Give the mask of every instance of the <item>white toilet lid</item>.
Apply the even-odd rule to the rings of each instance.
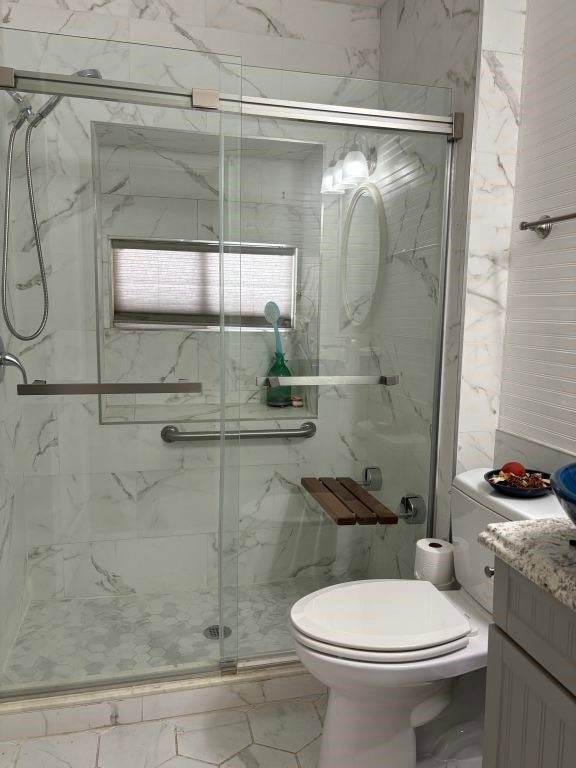
[[[307,595],[294,604],[291,610],[291,619],[294,627],[301,633],[324,643],[349,648],[379,651],[406,651],[442,645],[470,634],[469,620],[429,582],[413,580],[363,580],[328,587]]]

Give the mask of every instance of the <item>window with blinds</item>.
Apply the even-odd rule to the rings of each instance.
[[[220,247],[217,242],[151,241],[122,239],[111,240],[113,267],[113,326],[124,328],[153,328],[180,327],[211,328],[220,326]],[[280,309],[280,327],[293,328],[294,319],[297,261],[297,249],[284,245],[253,244],[243,245],[228,244],[224,247],[222,291],[227,324],[256,329],[270,327],[264,318],[264,307],[268,301],[275,301]]]

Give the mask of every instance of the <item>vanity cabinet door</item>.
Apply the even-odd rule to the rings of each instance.
[[[487,680],[485,736],[483,768],[573,768],[576,764],[576,699],[494,625],[490,629]]]

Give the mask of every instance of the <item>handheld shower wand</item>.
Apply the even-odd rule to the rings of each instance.
[[[8,143],[4,215],[4,223],[2,257],[2,284],[1,295],[2,313],[8,329],[12,335],[23,341],[30,341],[38,337],[43,331],[47,323],[49,308],[49,298],[46,273],[43,256],[41,239],[34,196],[30,143],[32,131],[53,111],[63,98],[62,96],[52,96],[34,113],[28,101],[20,93],[10,91],[10,95],[21,108],[10,134]],[[28,193],[33,230],[43,296],[43,309],[42,318],[37,329],[30,334],[21,333],[12,321],[8,311],[8,254],[10,239],[10,216],[13,154],[16,134],[26,121],[28,121],[25,137],[25,159]],[[86,69],[75,73],[78,77],[101,78],[101,73],[96,69]]]

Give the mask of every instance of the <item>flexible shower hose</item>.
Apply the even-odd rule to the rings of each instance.
[[[6,178],[6,185],[4,211],[4,223],[2,261],[2,286],[1,295],[3,316],[8,329],[13,336],[23,341],[29,341],[38,337],[45,328],[49,310],[49,299],[46,274],[34,196],[32,173],[30,144],[32,131],[37,123],[30,123],[27,127],[25,137],[25,159],[28,194],[41,283],[43,294],[43,315],[39,326],[34,332],[28,335],[19,332],[10,318],[8,311],[8,256],[10,236],[10,216],[11,194],[12,166],[15,137],[22,124],[19,120],[13,127],[9,136]]]

